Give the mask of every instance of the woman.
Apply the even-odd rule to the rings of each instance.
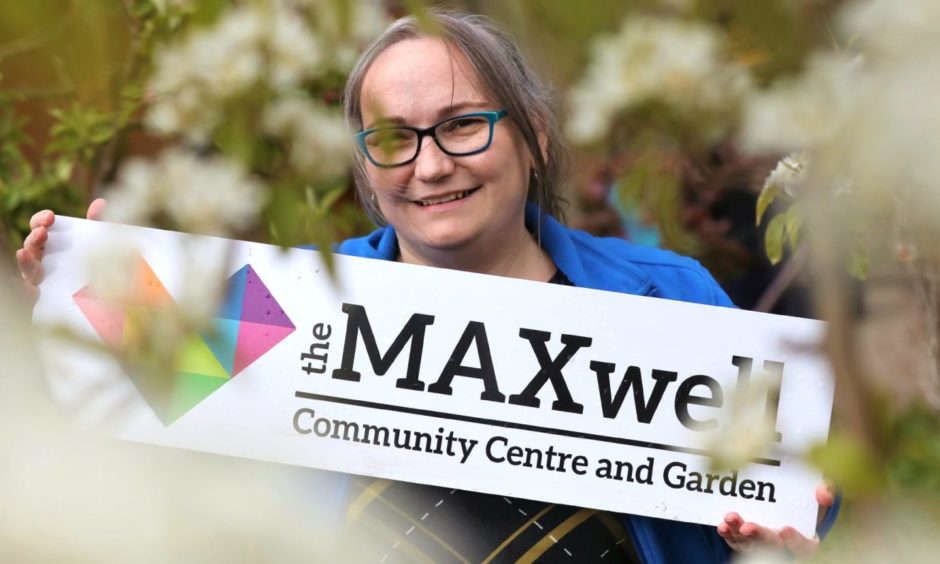
[[[546,89],[528,68],[511,39],[482,17],[434,12],[439,35],[430,35],[410,17],[397,21],[365,51],[348,79],[345,95],[345,114],[358,146],[355,173],[357,189],[370,215],[381,228],[367,237],[342,242],[337,250],[344,254],[430,266],[724,306],[732,305],[715,281],[695,262],[664,251],[636,248],[621,240],[596,238],[564,227],[553,217],[559,215],[559,184],[565,153]],[[617,555],[652,562],[716,562],[728,559],[729,549],[742,550],[758,545],[784,546],[798,554],[812,553],[817,543],[788,528],[777,531],[749,523],[733,512],[716,528],[628,515],[602,525],[626,531]],[[24,277],[34,290],[42,275],[39,262],[54,214],[46,210],[33,216],[32,231],[17,256]],[[486,506],[528,502],[464,492],[470,511]],[[832,496],[822,487],[816,494],[821,507],[832,505]],[[410,497],[419,498],[431,489],[410,485]],[[89,218],[99,217],[103,204],[99,199],[89,209]],[[509,556],[488,549],[470,559]],[[517,507],[494,510],[516,512]]]

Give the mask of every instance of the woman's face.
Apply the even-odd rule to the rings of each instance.
[[[440,251],[461,251],[488,252],[515,238],[524,230],[524,209],[532,158],[512,121],[507,116],[495,124],[491,146],[481,154],[457,157],[446,155],[429,136],[423,139],[420,152],[414,162],[394,168],[380,168],[366,161],[367,171],[381,212],[396,230],[403,255],[426,257],[440,256]],[[470,65],[457,49],[448,50],[440,39],[419,38],[397,42],[375,59],[363,80],[361,106],[364,129],[368,129],[380,122],[393,122],[420,128],[429,127],[447,118],[471,112],[502,109],[482,91]]]

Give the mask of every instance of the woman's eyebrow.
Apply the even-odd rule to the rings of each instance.
[[[496,109],[496,105],[490,102],[482,101],[465,101],[449,105],[439,110],[436,115],[436,120],[442,120],[459,113],[468,110]],[[377,127],[381,127],[405,125],[415,126],[415,124],[409,122],[400,116],[381,116],[368,124],[364,124],[363,129],[371,129]]]
[[[494,109],[494,103],[483,101],[464,101],[449,106],[441,110],[438,114],[438,119],[445,119],[450,116],[466,110]]]

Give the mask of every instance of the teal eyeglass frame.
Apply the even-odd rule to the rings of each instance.
[[[357,146],[364,156],[374,165],[381,168],[393,168],[410,164],[416,160],[420,152],[425,137],[431,137],[443,153],[452,156],[469,156],[478,154],[487,150],[491,145],[496,123],[508,114],[504,108],[499,110],[476,112],[449,117],[427,128],[419,128],[408,126],[385,126],[372,128],[356,133],[354,137]],[[483,117],[487,119],[489,126],[489,135],[486,143],[482,148],[467,152],[452,152],[443,147],[439,141],[435,130],[444,123],[454,120],[469,117]],[[408,160],[393,164],[384,164],[376,161],[369,152],[366,146],[365,137],[370,134],[385,129],[401,129],[413,131],[417,134],[417,140],[415,154]]]

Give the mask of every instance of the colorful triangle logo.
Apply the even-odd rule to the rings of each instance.
[[[162,423],[167,426],[173,423],[266,353],[293,332],[295,327],[262,280],[250,265],[245,265],[227,280],[225,297],[210,330],[189,339],[177,354],[176,364],[170,374],[135,354],[141,346],[142,337],[148,329],[148,322],[162,308],[175,307],[173,299],[144,258],[140,255],[133,271],[131,291],[121,301],[96,296],[90,286],[85,286],[73,295],[73,300],[106,345],[121,354],[129,377]]]

